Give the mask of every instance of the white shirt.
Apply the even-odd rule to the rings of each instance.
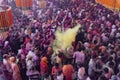
[[[57,80],[63,80],[64,78],[63,74],[62,74],[58,76],[57,75]]]
[[[85,74],[85,69],[86,68],[83,67],[79,68],[78,73],[78,77],[79,79],[83,79],[83,78]]]

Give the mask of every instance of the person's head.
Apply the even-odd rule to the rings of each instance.
[[[5,47],[9,45],[9,41],[5,41],[4,46]]]
[[[8,57],[9,59],[8,54],[4,54],[3,57],[4,59],[8,59]]]
[[[94,60],[96,60],[97,56],[98,55],[93,55],[90,57]]]
[[[55,63],[55,68],[58,68],[59,66],[59,64],[57,63]]]
[[[17,58],[20,59],[21,59],[21,54],[17,54]]]
[[[77,67],[81,67],[85,66],[81,63],[76,64],[79,66]]]
[[[82,46],[82,47],[77,50],[79,51],[84,51],[85,49],[86,48]]]
[[[12,56],[11,58],[10,56],[10,61],[13,62],[17,61],[16,60],[14,56]]]
[[[110,63],[113,59],[113,57],[111,55],[109,58]]]
[[[110,53],[111,55],[115,54],[115,51],[110,51]],[[113,49],[114,49],[114,48],[113,47]]]
[[[109,62],[108,66],[109,64],[109,67],[113,68],[114,66],[114,62],[112,61],[110,62]]]
[[[49,46],[47,50],[48,51],[52,51],[53,50],[51,46]]]
[[[58,57],[60,57],[61,58],[63,53],[59,52]]]
[[[10,55],[12,52],[11,48],[8,52]]]
[[[48,63],[48,61],[47,57],[44,57],[40,60],[43,62]]]
[[[32,60],[32,56],[28,56],[27,58],[28,60]]]
[[[104,69],[105,70],[103,70],[105,74],[109,72],[109,70],[106,66]]]

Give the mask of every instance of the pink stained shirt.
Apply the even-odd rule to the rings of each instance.
[[[81,51],[82,52],[77,51],[73,54],[73,58],[75,58],[75,63],[81,62],[82,63],[83,63],[85,58],[85,54]]]

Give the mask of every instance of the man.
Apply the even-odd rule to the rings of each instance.
[[[48,65],[48,61],[47,57],[42,57],[41,60],[40,64],[40,68],[41,80],[43,80],[46,73],[47,75],[48,73],[49,68]]]
[[[84,63],[85,55],[83,51],[84,51],[84,48],[80,48],[82,49],[78,49],[78,51],[77,51],[73,54],[73,58],[74,58],[76,64],[81,63],[81,64]]]
[[[9,80],[8,75],[7,77],[5,73],[7,70],[3,63],[3,57],[1,53],[0,54],[0,80]]]

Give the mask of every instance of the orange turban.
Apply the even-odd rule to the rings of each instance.
[[[44,57],[40,60],[43,62],[48,63],[47,57]]]

